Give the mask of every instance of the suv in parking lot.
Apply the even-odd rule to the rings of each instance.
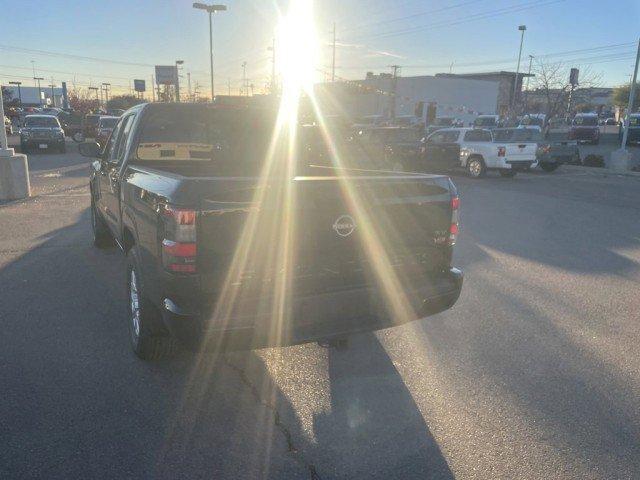
[[[55,148],[61,153],[66,152],[64,132],[58,120],[55,116],[47,115],[26,115],[24,125],[20,130],[20,141],[21,151],[24,153],[33,148],[42,149]]]

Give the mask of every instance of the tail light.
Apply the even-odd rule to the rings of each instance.
[[[451,217],[451,223],[449,231],[449,239],[448,243],[452,246],[456,244],[457,237],[459,230],[459,217],[460,199],[457,195],[451,197],[451,208],[452,212]]]
[[[501,157],[505,157],[506,153],[506,147],[502,146],[498,147],[498,156]]]
[[[196,224],[197,212],[193,210],[182,209],[166,206],[162,211],[164,223],[164,238],[161,243],[163,265],[166,270],[181,273],[196,273],[196,256],[197,252],[196,233]]]

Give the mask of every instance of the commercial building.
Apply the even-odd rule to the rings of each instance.
[[[58,87],[53,89],[43,84],[39,90],[38,87],[21,85],[19,89],[17,85],[3,85],[1,89],[9,95],[11,102],[19,102],[21,98],[22,106],[32,106],[36,107],[41,105],[46,106],[51,106],[62,107],[63,89]]]
[[[378,74],[368,73],[364,80],[319,84],[316,88],[316,95],[320,100],[324,111],[330,115],[348,115],[354,118],[359,117],[377,115],[389,118],[394,112],[395,116],[412,115],[416,112],[416,107],[422,102],[424,106],[423,115],[424,119],[427,104],[435,103],[437,116],[455,117],[467,123],[471,121],[479,114],[496,114],[500,83],[494,80],[480,80],[463,78],[430,76],[394,77],[389,74]]]
[[[496,106],[496,113],[504,116],[508,115],[513,102],[514,88],[514,82],[517,82],[515,90],[516,98],[516,102],[519,102],[523,84],[523,80],[528,77],[533,77],[533,74],[511,72],[507,71],[498,71],[494,72],[487,72],[460,74],[442,73],[436,74],[436,77],[443,78],[451,78],[468,79],[497,82],[499,86],[498,89],[498,96]]]

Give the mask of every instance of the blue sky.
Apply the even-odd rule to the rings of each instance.
[[[627,81],[632,71],[636,42],[640,33],[640,0],[608,2],[591,0],[397,0],[315,0],[317,27],[323,45],[322,70],[329,71],[332,22],[337,24],[337,73],[340,78],[361,79],[367,70],[388,71],[391,64],[402,65],[402,75],[429,74],[452,70],[459,73],[476,71],[515,70],[519,39],[518,24],[526,24],[522,69],[527,69],[528,54],[539,56],[553,54],[548,60],[561,61],[602,74],[603,86],[615,85]],[[193,9],[188,0],[111,0],[107,2],[63,1],[0,0],[3,21],[0,45],[0,81],[19,80],[31,85],[33,59],[37,74],[58,83],[63,80],[85,87],[90,83],[110,82],[114,91],[127,91],[130,79],[143,78],[150,82],[154,64],[170,64],[177,59],[185,60],[185,72],[191,72],[193,85],[199,81],[203,93],[208,93],[208,25],[205,13]],[[247,74],[258,91],[266,85],[270,72],[270,44],[279,9],[286,9],[287,1],[259,0],[227,0],[229,10],[214,17],[214,51],[217,89],[227,92],[227,81],[236,94],[242,74],[241,62],[247,61]],[[93,61],[73,56],[99,58]]]

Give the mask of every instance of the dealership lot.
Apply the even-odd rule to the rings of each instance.
[[[314,344],[198,358],[188,354],[156,364],[143,364],[128,350],[123,258],[116,250],[98,251],[91,246],[88,209],[87,164],[69,144],[69,155],[30,154],[33,198],[0,205],[0,291],[3,331],[0,364],[5,399],[0,406],[0,478],[250,478],[262,475],[272,478],[637,478],[640,474],[640,313],[637,286],[640,279],[640,177],[619,176],[588,169],[562,168],[553,174],[530,173],[509,180],[492,175],[481,181],[454,176],[462,198],[461,233],[455,261],[465,270],[465,285],[459,302],[451,311],[407,326],[354,337],[347,350],[326,349]]]

